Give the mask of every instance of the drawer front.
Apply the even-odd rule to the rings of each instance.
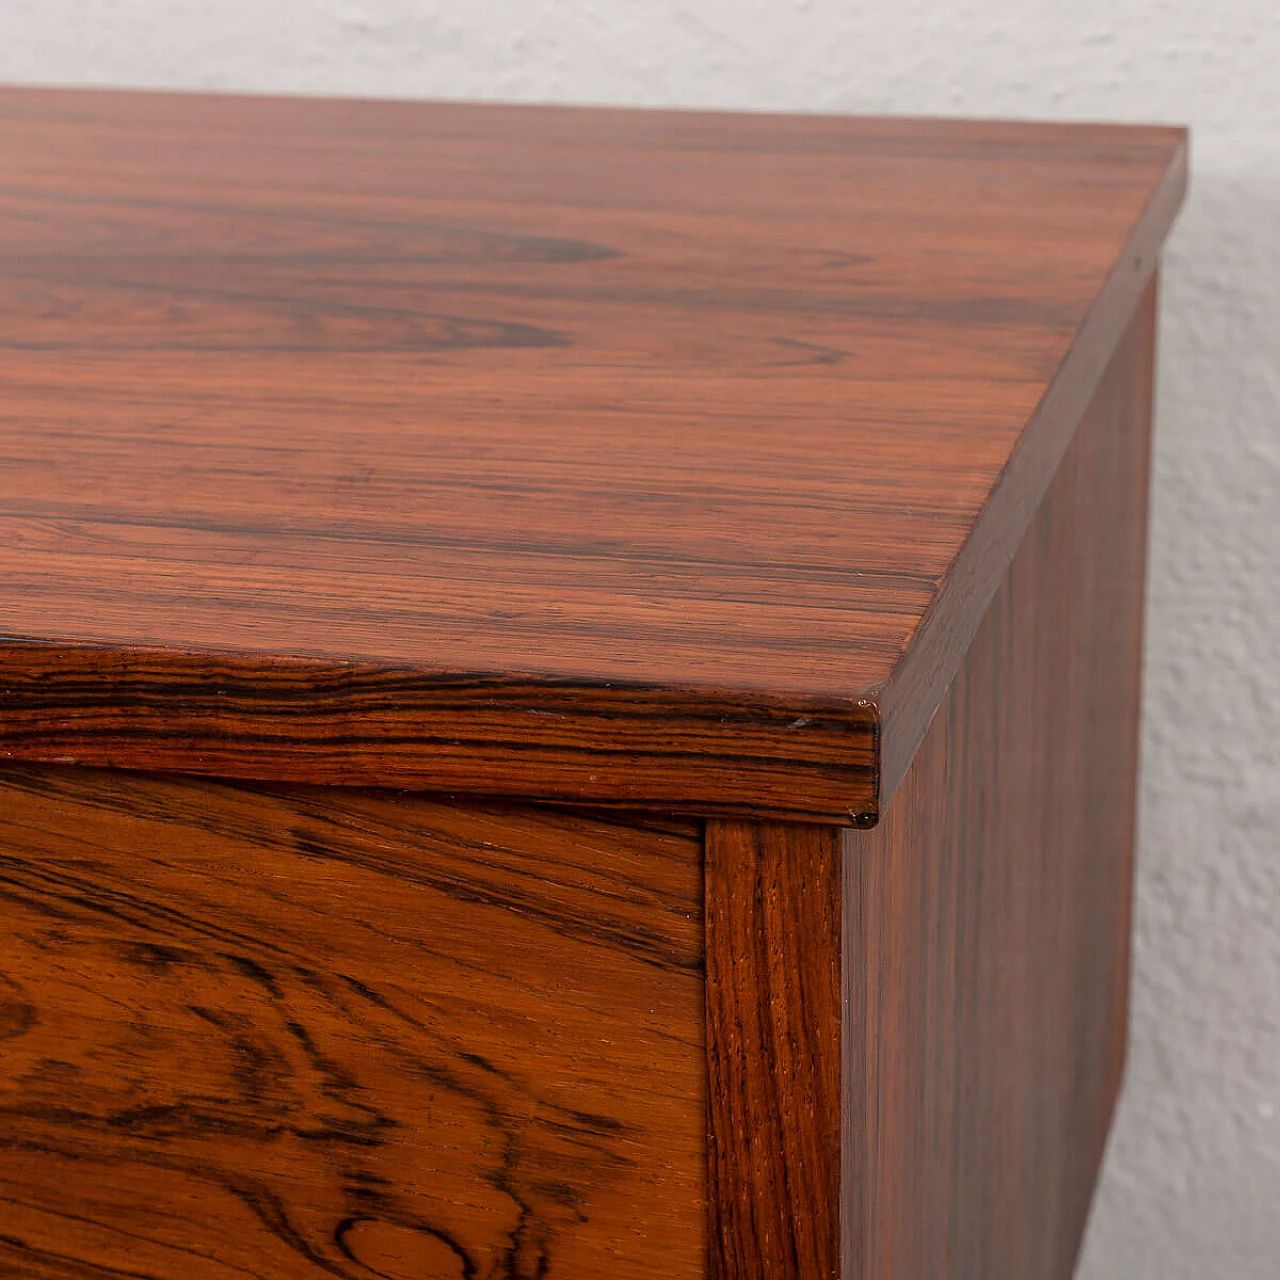
[[[705,1083],[700,832],[694,826],[591,818],[526,808],[436,803],[419,797],[329,789],[261,789],[102,771],[22,769],[0,774],[0,1274],[45,1277],[235,1278],[652,1276],[695,1277],[705,1273]]]

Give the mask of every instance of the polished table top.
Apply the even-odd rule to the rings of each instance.
[[[12,758],[184,769],[247,777],[445,787],[607,803],[871,822],[903,773],[1147,279],[1184,187],[1185,135],[1174,129],[7,90],[0,108],[0,751]]]

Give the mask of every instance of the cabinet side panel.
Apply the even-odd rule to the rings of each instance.
[[[839,1273],[841,831],[833,827],[712,821],[706,831],[707,1046],[710,1081],[709,1138],[710,1273],[714,1280],[837,1280]]]
[[[0,777],[0,1274],[38,1280],[226,1280],[377,1276],[405,1280],[611,1276],[700,1280],[705,1272],[705,1081],[700,830],[695,827],[338,789],[262,788],[80,770],[11,769]]]
[[[845,836],[844,1280],[1066,1280],[1072,1271],[1122,1070],[1127,996],[1152,358],[1156,302],[1154,282],[1126,334],[962,667],[879,829]]]

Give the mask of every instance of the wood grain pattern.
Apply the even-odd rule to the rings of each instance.
[[[1121,1076],[1125,1038],[1152,359],[1156,302],[1153,284],[1109,370],[892,806],[875,832],[847,832],[845,899],[845,1280],[1069,1280]]]
[[[705,887],[709,1101],[708,1164],[712,1280],[840,1280],[841,831],[833,827],[713,821],[706,828]]]
[[[333,789],[270,789],[92,771],[9,768],[0,780],[0,1274],[31,1280],[289,1280],[325,1276],[361,1280],[532,1280],[592,1276],[648,1278],[660,1253],[662,1275],[697,1280],[705,1274],[704,1066],[700,832],[695,828]]]
[[[996,587],[1152,266],[1184,186],[1184,134],[1174,130],[5,90],[0,98],[0,636],[0,751],[9,757],[312,782],[393,784],[719,813],[873,821],[902,773]]]
[[[451,789],[618,807],[706,813],[800,813],[815,799],[841,813],[855,778],[863,789],[875,785],[875,724],[868,710],[811,702],[802,716],[797,701],[631,688],[625,707],[614,687],[559,687],[551,710],[545,684],[514,678],[448,677],[367,665],[233,658],[217,655],[0,642],[0,758],[188,772],[240,779],[305,779],[312,784]]]

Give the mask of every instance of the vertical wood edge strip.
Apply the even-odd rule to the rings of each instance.
[[[839,1279],[841,939],[841,830],[837,827],[713,820],[705,828],[705,896],[707,987],[709,1275],[712,1280],[835,1280]]]

